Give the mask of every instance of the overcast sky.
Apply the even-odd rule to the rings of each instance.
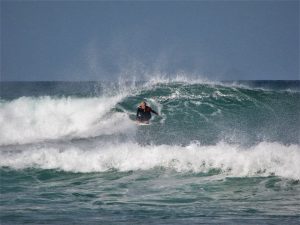
[[[183,73],[187,76],[198,76],[213,79],[229,80],[274,79],[299,79],[299,1],[191,1],[138,1],[52,1],[1,1],[1,80],[110,80],[121,76],[129,78],[135,77],[140,78],[146,75],[163,73],[173,76],[178,73]]]

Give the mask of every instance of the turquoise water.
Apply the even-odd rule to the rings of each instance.
[[[157,81],[135,83],[131,82],[112,83],[90,82],[77,83],[63,82],[1,82],[0,118],[1,224],[211,224],[299,224],[300,220],[300,130],[300,87],[298,81],[217,82],[180,81],[156,80]],[[161,115],[152,119],[150,126],[137,126],[134,121],[136,107],[141,100],[145,100]]]

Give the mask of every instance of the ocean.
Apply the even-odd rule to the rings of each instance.
[[[218,82],[183,79],[160,79],[141,82],[130,81],[100,82],[0,82],[0,147],[1,195],[0,222],[4,224],[182,224],[300,224],[300,81],[236,81]],[[139,126],[134,122],[137,107],[144,99],[160,116],[153,116],[149,126]]]

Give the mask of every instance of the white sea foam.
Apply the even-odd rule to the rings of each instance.
[[[299,145],[292,145],[288,146],[277,143],[262,142],[255,146],[248,148],[242,148],[238,146],[224,143],[223,142],[212,146],[202,146],[198,144],[191,144],[187,146],[154,145],[142,146],[136,143],[128,142],[130,143],[108,144],[91,149],[74,147],[60,148],[49,148],[33,146],[21,149],[23,151],[1,151],[0,166],[5,166],[17,169],[20,169],[32,167],[46,169],[57,169],[65,171],[78,172],[100,172],[112,169],[116,169],[120,171],[139,170],[147,170],[156,167],[170,168],[180,172],[207,172],[212,169],[219,169],[221,173],[227,176],[265,176],[274,175],[299,180],[300,178],[300,150]]]
[[[47,139],[52,139],[74,137],[81,137],[94,136],[102,134],[111,134],[121,132],[133,127],[133,125],[129,120],[127,115],[123,113],[109,113],[116,103],[122,99],[122,95],[112,97],[78,98],[59,98],[42,97],[36,98],[24,97],[8,102],[4,102],[0,103],[0,145],[17,144],[31,143]]]

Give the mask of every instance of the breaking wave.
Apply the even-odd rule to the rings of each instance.
[[[32,146],[7,152],[3,150],[1,153],[0,166],[18,169],[30,168],[55,169],[72,172],[101,172],[115,169],[120,171],[145,170],[161,167],[167,169],[171,169],[180,172],[207,173],[212,170],[216,170],[218,174],[223,174],[227,176],[271,176],[271,175],[300,180],[300,170],[299,166],[300,156],[300,152],[299,145],[293,145],[287,146],[277,143],[262,142],[257,145],[247,148],[243,148],[238,146],[225,143],[220,143],[210,146],[202,146],[197,143],[192,143],[187,146],[153,145],[142,146],[136,143],[130,143],[108,144],[91,149],[76,147],[57,148],[55,147],[42,147]]]
[[[117,113],[109,114],[110,111],[123,96],[84,98],[53,98],[49,97],[37,97],[39,98],[24,97],[8,102],[1,103],[0,114],[0,145],[17,144],[22,144],[36,142],[44,140],[65,138],[82,137],[91,137],[104,134],[112,134],[120,132],[133,126],[129,121],[125,114]]]

